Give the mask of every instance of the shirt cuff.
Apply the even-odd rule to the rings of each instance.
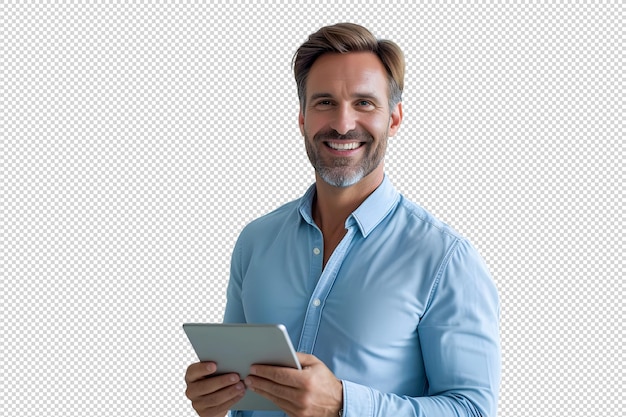
[[[343,390],[343,417],[366,417],[373,416],[373,398],[371,390],[369,387],[357,384],[346,380],[342,380]]]

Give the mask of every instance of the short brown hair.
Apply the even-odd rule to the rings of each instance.
[[[390,110],[401,101],[404,84],[405,61],[403,53],[397,44],[389,40],[376,39],[370,31],[362,26],[351,23],[339,23],[334,25],[323,27],[309,36],[308,40],[299,47],[293,58],[294,73],[297,86],[301,109],[304,111],[306,99],[306,83],[309,72],[315,61],[323,54],[330,53],[372,52],[379,58],[387,71],[389,102]]]

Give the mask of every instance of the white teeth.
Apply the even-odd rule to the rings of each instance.
[[[328,146],[332,148],[333,149],[343,151],[348,150],[352,150],[358,148],[361,144],[358,142],[336,143],[338,142],[328,142]]]

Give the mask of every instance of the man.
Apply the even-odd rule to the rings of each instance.
[[[223,416],[248,388],[273,401],[289,416],[495,416],[500,380],[499,303],[497,292],[484,263],[469,242],[420,207],[400,196],[384,173],[384,157],[388,138],[398,132],[403,116],[401,100],[404,72],[404,55],[393,42],[375,39],[365,28],[352,24],[340,24],[320,29],[301,46],[294,57],[294,69],[300,101],[299,123],[308,156],[317,173],[315,183],[302,197],[249,224],[241,233],[233,253],[225,316],[225,322],[285,323],[297,351],[303,370],[261,365],[252,366],[250,375],[241,382],[238,375],[213,376],[215,363],[195,363],[186,370],[187,395],[200,416]],[[262,412],[238,412],[234,416],[269,415]]]

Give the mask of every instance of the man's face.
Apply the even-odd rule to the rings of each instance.
[[[318,176],[331,185],[337,187],[349,187],[374,172],[382,175],[383,166],[382,161],[385,154],[388,137],[395,135],[402,119],[401,104],[396,105],[390,112],[388,86],[386,72],[383,65],[377,56],[368,52],[342,54],[326,54],[318,58],[311,68],[306,83],[306,108],[300,111],[299,122],[301,131],[304,135],[307,154]]]

